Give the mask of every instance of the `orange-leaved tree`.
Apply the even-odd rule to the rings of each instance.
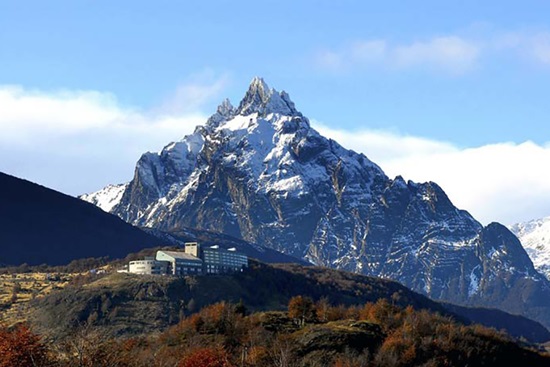
[[[185,357],[183,359],[178,365],[178,367],[233,367],[234,365],[230,362],[228,353],[224,349],[220,348],[202,348],[194,351]]]
[[[0,367],[21,367],[44,366],[48,365],[48,361],[47,350],[44,344],[40,340],[39,336],[31,332],[27,326],[23,325],[18,325],[15,329],[11,330],[5,327],[0,327]]]
[[[301,326],[305,325],[306,321],[310,322],[316,320],[316,309],[314,304],[311,298],[307,297],[300,296],[296,296],[291,298],[288,305],[288,313],[289,317],[298,320]]]

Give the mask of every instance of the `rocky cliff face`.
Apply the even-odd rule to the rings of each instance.
[[[138,162],[134,177],[110,211],[132,224],[170,230],[184,226],[220,232],[273,248],[316,264],[396,280],[433,298],[460,303],[497,307],[532,317],[550,326],[550,283],[536,271],[515,236],[501,225],[492,224],[485,228],[465,211],[457,209],[437,184],[407,182],[400,177],[389,179],[381,169],[364,155],[344,148],[334,141],[323,137],[311,127],[307,118],[297,111],[288,94],[270,89],[262,79],[255,78],[237,109],[225,100],[207,123],[179,142],[168,145],[159,153],[146,153]],[[86,196],[89,201],[102,202],[100,193]],[[536,307],[543,299],[546,304],[546,317]],[[518,302],[499,303],[512,297]]]

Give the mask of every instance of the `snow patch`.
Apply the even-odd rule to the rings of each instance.
[[[509,228],[518,238],[529,256],[535,267],[535,269],[550,279],[550,217],[543,218],[522,223],[518,223],[511,226]]]
[[[117,204],[119,204],[125,191],[128,186],[128,182],[124,184],[110,185],[96,192],[79,196],[80,199],[86,201],[95,205],[106,212],[110,212]]]
[[[469,281],[468,295],[471,296],[478,292],[479,288],[479,277],[475,274],[478,269],[479,269],[479,265],[472,270],[472,271],[469,276],[470,283]]]

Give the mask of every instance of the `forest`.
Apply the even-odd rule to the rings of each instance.
[[[358,306],[333,305],[326,297],[317,301],[305,296],[291,297],[286,311],[249,312],[243,302],[231,303],[224,301],[209,305],[185,317],[178,323],[161,332],[129,337],[118,337],[107,334],[89,323],[80,324],[69,336],[55,340],[36,334],[25,324],[0,328],[0,367],[26,367],[30,366],[73,367],[111,366],[116,367],[245,367],[265,366],[270,367],[312,366],[343,367],[436,366],[488,366],[509,365],[550,366],[550,357],[533,347],[521,346],[504,333],[478,325],[463,325],[448,317],[431,311],[399,306],[384,298]]]

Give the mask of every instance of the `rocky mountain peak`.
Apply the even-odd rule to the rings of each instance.
[[[225,121],[230,119],[234,117],[236,113],[235,108],[227,98],[222,101],[222,102],[217,108],[216,112],[207,120],[207,125],[212,126],[217,126],[221,121]]]
[[[296,109],[294,104],[287,93],[283,91],[279,92],[274,89],[269,87],[262,77],[254,77],[250,84],[249,88],[244,97],[241,101],[237,109],[236,114],[246,116],[257,112],[259,116],[265,116],[271,113],[277,113],[289,116],[301,115]]]
[[[222,102],[217,108],[216,112],[225,117],[230,118],[235,113],[235,109],[233,105],[231,104],[230,100],[226,98]]]
[[[497,307],[532,317],[550,326],[550,306],[540,312],[537,305],[550,301],[550,283],[536,272],[515,236],[501,225],[493,224],[484,229],[468,212],[456,208],[440,186],[433,182],[421,183],[407,182],[400,176],[391,181],[380,168],[363,155],[346,149],[334,141],[326,138],[309,126],[307,118],[297,111],[287,93],[270,88],[262,78],[255,78],[236,109],[226,99],[206,124],[178,143],[169,144],[160,154],[147,153],[138,162],[135,177],[115,200],[109,200],[110,212],[133,224],[169,231],[186,227],[218,232],[272,248],[319,265],[397,280],[413,289],[435,298],[464,304]],[[112,192],[104,189],[105,193],[86,197],[91,202],[108,202],[100,198]]]
[[[484,249],[484,253],[488,254],[492,259],[497,259],[501,262],[507,262],[508,264],[512,264],[521,271],[526,273],[530,273],[534,270],[532,262],[523,248],[517,237],[506,227],[500,223],[492,222],[483,229],[480,235],[482,242],[488,247]]]

